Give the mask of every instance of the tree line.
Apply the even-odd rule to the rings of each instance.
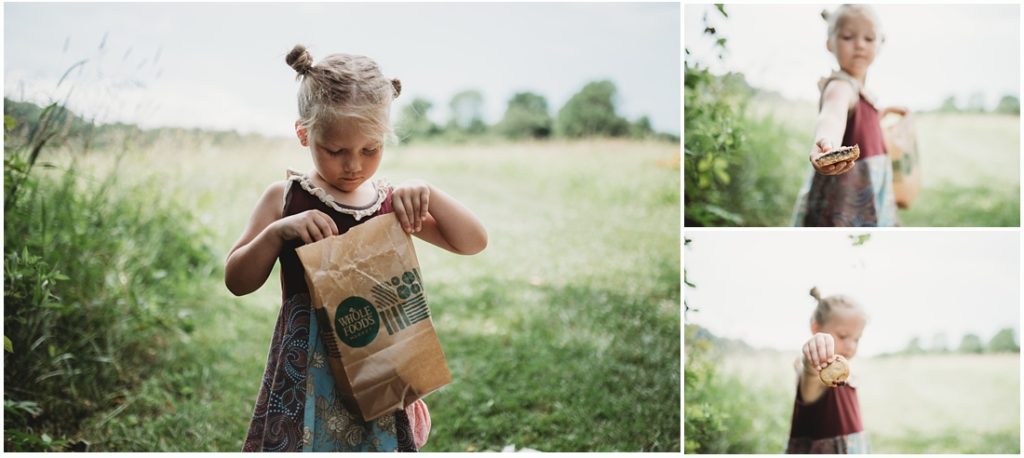
[[[999,331],[986,343],[978,334],[968,333],[963,335],[958,346],[951,346],[946,335],[942,333],[936,334],[927,345],[919,336],[913,336],[905,348],[895,354],[936,354],[953,353],[970,354],[993,353],[1019,353],[1020,349],[1013,328],[1004,328]]]
[[[452,96],[448,104],[450,118],[440,125],[431,120],[430,111],[436,106],[430,100],[418,97],[402,108],[396,123],[397,134],[403,142],[414,142],[426,140],[463,141],[475,138],[494,137],[516,140],[541,140],[553,138],[574,139],[592,137],[614,137],[678,141],[678,136],[655,132],[647,115],[631,121],[618,114],[616,109],[617,89],[613,82],[606,80],[589,82],[553,114],[545,97],[529,91],[516,93],[508,101],[504,115],[496,124],[488,125],[483,118],[484,100],[480,91],[473,89],[461,91]]]

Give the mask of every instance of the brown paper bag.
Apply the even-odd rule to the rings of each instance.
[[[431,321],[418,263],[410,236],[404,232],[394,214],[383,214],[353,228],[346,233],[303,246],[296,250],[303,265],[315,316],[328,353],[328,360],[339,395],[348,409],[368,421],[403,408],[452,381],[445,358]]]
[[[899,208],[909,208],[916,198],[921,186],[921,172],[920,167],[921,159],[916,137],[916,131],[911,117],[891,113],[881,120],[883,135],[883,139],[887,153],[889,154],[893,165],[893,182],[895,199]]]

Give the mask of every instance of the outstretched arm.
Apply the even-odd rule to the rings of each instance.
[[[816,158],[832,150],[837,145],[841,146],[843,136],[846,126],[848,110],[857,95],[851,85],[835,79],[827,85],[822,96],[822,105],[818,117],[814,133],[815,144],[810,153],[809,159],[818,172],[825,175],[838,175],[846,172],[853,168],[855,161],[844,161],[824,166],[818,166],[815,161]]]
[[[439,189],[421,180],[417,180],[395,187],[392,196],[392,205],[399,220],[405,230],[432,244],[458,254],[471,255],[481,252],[487,245],[487,233],[482,224],[472,212],[451,196]]]

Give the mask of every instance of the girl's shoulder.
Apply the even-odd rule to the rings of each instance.
[[[852,91],[848,108],[852,110],[856,105],[860,97],[862,97],[873,106],[877,106],[877,98],[875,94],[860,84],[861,83],[847,73],[841,70],[835,70],[829,75],[818,80],[818,86],[822,100],[823,100],[827,89],[831,87],[841,87],[848,88]],[[819,109],[821,104],[819,101]],[[834,84],[838,82],[838,85]]]
[[[847,99],[847,106],[848,110],[854,110],[858,101],[858,95],[861,91],[861,87],[858,81],[842,71],[833,71],[831,75],[821,78],[818,83],[820,95],[819,100],[819,111],[827,97],[841,97]]]

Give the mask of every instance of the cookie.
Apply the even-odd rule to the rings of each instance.
[[[850,146],[834,149],[815,159],[815,161],[818,166],[825,166],[844,161],[856,160],[860,156],[859,145],[853,145],[855,146]]]
[[[845,357],[836,354],[836,359],[820,371],[819,377],[824,384],[833,387],[845,382],[849,376],[849,364]]]

